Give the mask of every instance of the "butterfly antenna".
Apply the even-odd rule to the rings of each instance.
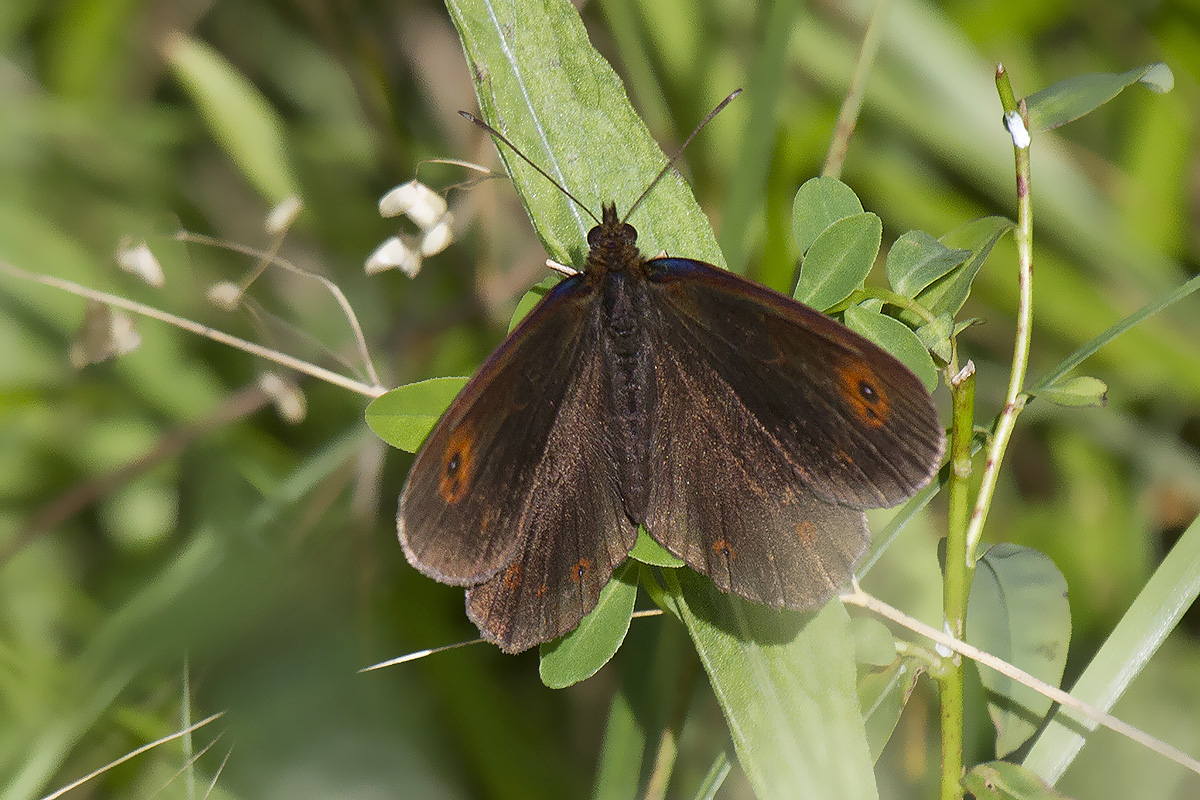
[[[679,159],[689,144],[702,129],[734,99],[742,92],[743,88],[738,88],[732,92],[706,115],[684,141],[629,209],[622,221],[627,221],[656,185],[663,178]]]
[[[489,124],[469,112],[460,110],[458,113],[463,117],[492,135],[509,147],[513,152],[557,188],[593,219],[598,224],[602,223],[600,219],[584,204],[544,170],[529,158],[506,137]]]

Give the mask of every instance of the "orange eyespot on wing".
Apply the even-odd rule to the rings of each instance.
[[[582,558],[572,567],[570,575],[571,579],[576,582],[582,581],[592,566],[592,561],[586,558]]]
[[[887,392],[869,365],[860,360],[844,360],[836,365],[835,370],[839,384],[839,394],[860,421],[872,428],[879,428],[886,424],[891,414],[891,403]]]
[[[713,552],[731,559],[736,558],[736,550],[726,539],[719,539],[712,544],[712,548]]]
[[[448,505],[460,502],[466,494],[471,485],[475,464],[474,450],[475,440],[474,432],[469,425],[464,424],[452,432],[445,450],[438,482],[438,494]]]

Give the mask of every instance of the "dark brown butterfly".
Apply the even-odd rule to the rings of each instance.
[[[441,582],[467,587],[467,612],[485,637],[507,652],[521,651],[572,630],[597,603],[599,592],[632,548],[641,524],[655,540],[722,589],[767,605],[809,610],[825,602],[848,578],[869,537],[862,509],[899,504],[928,481],[941,458],[943,435],[932,400],[918,379],[890,354],[816,310],[715,266],[684,258],[642,258],[636,246],[636,232],[609,203],[588,236],[589,251],[583,271],[557,284],[494,352],[448,408],[417,455],[400,498],[397,530],[407,558],[420,571]]]

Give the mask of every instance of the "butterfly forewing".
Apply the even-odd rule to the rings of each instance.
[[[584,372],[580,365],[595,358],[595,347],[588,341],[589,289],[576,280],[567,280],[552,290],[474,376],[439,421],[417,455],[401,495],[398,519],[399,537],[411,564],[437,580],[458,585],[473,585],[485,581],[513,561],[519,547],[545,515],[540,505],[549,498],[536,490],[538,476],[556,470],[568,475],[573,469],[569,455],[548,446],[565,398]]]

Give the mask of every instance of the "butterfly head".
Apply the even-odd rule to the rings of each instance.
[[[585,271],[600,273],[630,269],[640,261],[640,255],[636,246],[637,232],[633,226],[620,220],[616,211],[615,204],[610,203],[603,205],[601,222],[590,230],[587,236],[589,250]]]

